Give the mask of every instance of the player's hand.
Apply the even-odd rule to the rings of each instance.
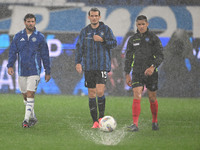
[[[77,64],[76,67],[77,72],[81,74],[82,72],[82,65],[81,64]]]
[[[98,35],[94,35],[93,37],[94,41],[103,42],[104,41],[103,38]]]
[[[8,73],[9,75],[13,75],[14,73],[14,69],[11,67],[8,68]]]
[[[45,81],[48,82],[51,78],[51,76],[49,75],[45,75]]]
[[[126,77],[126,84],[131,87],[132,85],[132,80],[130,74],[127,74]]]
[[[152,66],[148,68],[147,68],[144,73],[146,76],[151,76],[153,73],[155,68]]]

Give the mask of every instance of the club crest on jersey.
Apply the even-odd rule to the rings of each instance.
[[[145,39],[146,42],[149,42],[150,39],[147,37]]]
[[[104,34],[104,32],[101,32],[100,35],[103,36]]]
[[[37,40],[34,36],[32,39],[33,42],[36,42]]]

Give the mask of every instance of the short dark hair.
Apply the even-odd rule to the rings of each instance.
[[[144,21],[148,22],[147,17],[143,15],[139,15],[136,20],[136,21],[141,20],[146,20]]]
[[[90,16],[90,11],[94,11],[94,12],[98,11],[100,17],[100,10],[97,8],[91,8],[89,12],[88,11],[88,16]]]
[[[30,18],[34,18],[36,22],[36,18],[35,15],[34,15],[30,13],[29,13],[25,15],[24,20],[25,22],[26,20],[26,19]]]

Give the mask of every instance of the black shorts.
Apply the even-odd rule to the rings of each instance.
[[[90,88],[96,88],[96,84],[106,84],[107,77],[107,73],[109,72],[105,71],[85,71],[85,87]]]
[[[132,76],[132,88],[133,88],[146,85],[146,88],[150,90],[151,91],[156,91],[158,88],[158,72],[154,72],[151,76],[145,76],[144,73],[140,74],[133,73]]]

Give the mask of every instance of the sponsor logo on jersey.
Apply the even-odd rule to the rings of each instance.
[[[20,41],[25,41],[24,37],[23,39],[22,37]]]
[[[133,46],[137,46],[141,44],[139,43],[133,43]]]

